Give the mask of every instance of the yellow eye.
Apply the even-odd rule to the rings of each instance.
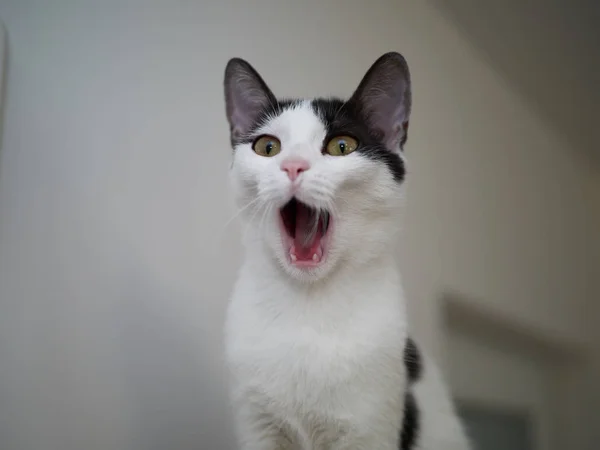
[[[271,157],[276,155],[280,152],[281,148],[281,144],[279,140],[272,136],[265,135],[259,138],[255,141],[253,145],[253,149],[258,155],[267,157]]]
[[[337,136],[330,140],[327,145],[326,151],[329,155],[336,156],[343,156],[351,153],[356,150],[358,146],[358,142],[354,138],[347,136]]]

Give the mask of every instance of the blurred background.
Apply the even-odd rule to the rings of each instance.
[[[593,450],[600,441],[600,143],[599,8],[595,0],[478,1],[474,0],[276,1],[0,0],[0,19],[4,22],[0,167],[0,447],[4,450],[174,450],[235,448],[226,392],[221,329],[228,296],[240,261],[239,224],[224,225],[233,214],[226,180],[231,153],[222,95],[223,70],[230,56],[245,57],[256,67],[277,94],[286,96],[349,95],[373,61],[388,50],[403,52],[412,71],[414,105],[408,143],[408,200],[398,252],[408,297],[413,332],[441,363],[478,450]]]

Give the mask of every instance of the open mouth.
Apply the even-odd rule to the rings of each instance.
[[[284,236],[284,240],[287,244],[286,248],[289,248],[289,257],[291,262],[297,266],[308,267],[313,267],[319,264],[324,259],[329,228],[331,220],[330,214],[326,211],[313,208],[295,199],[291,199],[280,211],[282,230]]]

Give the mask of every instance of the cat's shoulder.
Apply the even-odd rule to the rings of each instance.
[[[441,369],[414,337],[410,336],[406,340],[404,351],[404,362],[406,370],[407,382],[404,401],[405,414],[401,430],[401,450],[409,450],[418,448],[424,450],[433,450],[439,448],[445,448],[455,450],[469,450],[469,444],[462,426],[459,420],[447,385]]]

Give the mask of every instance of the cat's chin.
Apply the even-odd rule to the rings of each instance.
[[[334,224],[330,213],[326,211],[319,211],[293,198],[279,212],[279,227],[285,258],[288,265],[299,270],[312,272],[326,264]]]

